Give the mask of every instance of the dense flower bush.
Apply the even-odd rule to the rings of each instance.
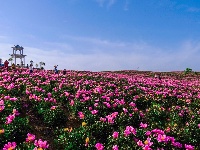
[[[61,74],[55,74],[50,71],[40,70],[35,70],[31,75],[27,69],[15,69],[8,72],[1,70],[0,75],[0,149],[6,150],[11,149],[25,149],[29,150],[48,149],[60,149],[71,150],[76,149],[101,150],[105,149],[114,150],[141,149],[145,150],[180,149],[192,150],[199,149],[200,135],[200,82],[198,73],[193,73],[187,74],[179,72],[169,73],[161,73],[161,79],[154,78],[154,73],[150,72],[127,71],[109,72],[69,71],[65,75]]]

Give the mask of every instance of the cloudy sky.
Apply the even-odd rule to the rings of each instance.
[[[164,71],[181,71],[188,67],[200,72],[200,0],[0,0],[1,7],[0,12],[0,57],[4,61],[9,58],[12,51],[12,46],[19,45],[24,47],[24,54],[26,54],[26,64],[33,60],[35,65],[41,61],[46,63],[45,69],[53,69],[53,65],[58,65],[58,69],[77,70],[102,71],[109,70],[141,70]]]

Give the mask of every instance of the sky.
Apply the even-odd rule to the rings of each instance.
[[[195,71],[200,71],[200,0],[16,0],[0,0],[1,7],[0,12],[0,57],[4,60],[9,59],[12,52],[12,46],[19,45],[24,47],[24,54],[27,55],[25,59],[25,64],[30,64],[31,59],[34,63],[34,66],[40,62],[45,62],[44,69],[53,69],[56,64],[59,70],[65,69],[69,70],[90,71],[142,70],[149,71],[182,71],[187,68],[191,68]]]

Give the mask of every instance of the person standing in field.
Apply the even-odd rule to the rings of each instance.
[[[29,69],[31,74],[33,71],[33,64],[30,64]]]
[[[4,68],[7,68],[7,72],[8,70],[8,66],[9,62],[6,60],[4,63]]]
[[[59,65],[55,65],[54,68],[55,75],[56,74],[58,74],[57,66]]]
[[[63,75],[66,75],[66,69],[63,70]]]

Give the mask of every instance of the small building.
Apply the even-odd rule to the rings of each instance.
[[[10,54],[11,57],[14,58],[14,63],[16,66],[16,59],[19,58],[20,60],[20,65],[21,67],[25,67],[25,56],[27,56],[23,54],[23,50],[24,48],[23,47],[18,45],[14,45],[14,47],[10,47],[13,49],[13,54]],[[17,55],[17,51],[19,51],[19,52]]]

